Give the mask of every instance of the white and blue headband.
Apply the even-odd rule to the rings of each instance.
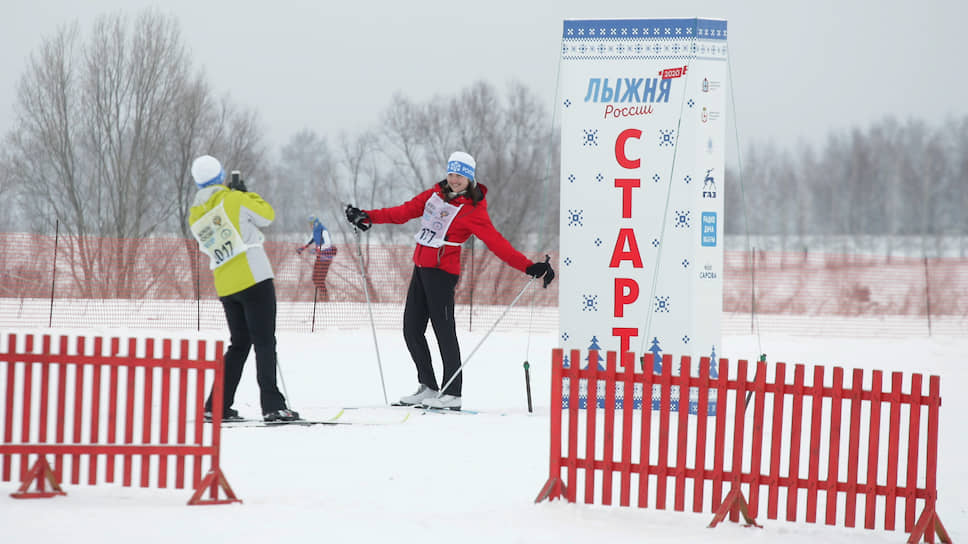
[[[475,175],[476,163],[472,156],[464,152],[453,152],[448,160],[447,167],[447,173],[455,173],[468,178],[471,182],[475,182]]]

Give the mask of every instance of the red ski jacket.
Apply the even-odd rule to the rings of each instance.
[[[450,201],[454,206],[463,204],[447,231],[446,237],[447,243],[463,244],[472,234],[479,239],[496,255],[510,266],[524,273],[533,262],[514,248],[494,227],[488,214],[486,197],[487,189],[483,184],[477,184],[485,197],[475,205],[471,199],[462,195]],[[366,210],[372,223],[386,223],[403,224],[424,214],[425,204],[436,191],[446,201],[445,193],[438,184],[399,206],[370,210]],[[418,243],[413,254],[413,261],[417,267],[438,268],[455,275],[460,275],[460,261],[461,247],[454,245],[444,245],[439,248],[429,247]]]

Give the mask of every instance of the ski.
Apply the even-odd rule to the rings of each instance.
[[[248,427],[246,428],[259,427],[309,426],[326,425],[381,425],[402,424],[409,419],[410,414],[406,413],[401,417],[400,413],[390,415],[384,414],[375,414],[368,410],[353,408],[342,408],[334,417],[315,419],[311,418],[288,421],[275,421],[269,422],[259,419],[247,419],[222,422],[222,428]]]
[[[228,422],[223,422],[222,428],[263,427],[305,426],[324,425],[336,425],[341,424],[341,422],[332,420],[308,420],[302,419],[290,421],[279,421],[267,422],[262,420],[252,419]],[[344,424],[350,424],[350,422],[342,422]]]
[[[398,403],[391,403],[391,407],[407,409],[417,413],[426,414],[453,414],[476,415],[480,413],[480,412],[473,410],[468,410],[462,408],[458,410],[446,408],[435,408],[418,405],[410,405]]]

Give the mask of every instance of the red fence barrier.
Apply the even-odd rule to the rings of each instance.
[[[777,363],[769,380],[765,361],[756,363],[754,380],[748,380],[748,362],[740,359],[731,377],[729,360],[719,359],[719,378],[709,378],[709,358],[701,358],[698,377],[692,376],[690,357],[682,357],[679,375],[673,375],[672,356],[664,355],[661,374],[637,370],[633,353],[623,353],[621,370],[617,368],[615,352],[607,352],[605,371],[592,364],[581,370],[576,363],[565,368],[563,349],[552,350],[550,477],[535,501],[560,497],[576,502],[580,491],[583,502],[611,505],[617,488],[619,505],[630,506],[633,491],[639,507],[669,508],[670,493],[674,510],[683,512],[690,501],[693,512],[714,512],[712,527],[728,515],[737,522],[741,513],[753,525],[764,501],[767,519],[778,519],[782,508],[787,521],[823,522],[854,527],[862,513],[864,527],[873,530],[881,519],[885,530],[895,530],[898,499],[903,500],[904,529],[915,543],[923,536],[932,542],[935,532],[946,542],[951,541],[936,512],[940,377],[930,376],[927,396],[922,392],[923,375],[912,374],[909,392],[902,392],[902,373],[892,372],[889,391],[883,389],[883,371],[871,371],[868,389],[864,370],[853,370],[849,384],[844,383],[844,369],[835,366],[830,385],[824,383],[825,367],[814,366],[812,384],[805,383],[806,367],[796,364],[789,384],[786,364]],[[661,391],[660,410],[617,408],[616,393],[631,399],[636,386],[649,393],[656,385]],[[671,399],[687,391],[698,396],[697,415],[671,410]],[[579,382],[587,380],[587,410],[571,401],[561,410],[564,389],[571,400],[579,397]],[[598,382],[604,382],[604,409],[597,409]],[[582,361],[579,350],[570,351],[570,361]],[[642,367],[652,370],[652,355],[646,355]],[[715,416],[709,416],[708,400],[714,399]]]
[[[93,343],[80,336],[73,341],[62,335],[54,347],[49,336],[35,337],[10,335],[0,357],[0,480],[9,482],[15,476],[23,483],[14,498],[44,497],[63,493],[59,485],[69,475],[71,484],[80,484],[85,467],[87,484],[94,485],[101,481],[131,485],[184,488],[188,482],[195,491],[188,504],[239,502],[220,471],[220,413],[215,414],[215,425],[203,423],[204,397],[215,382],[213,406],[222,406],[223,342],[215,342],[213,355],[208,357],[206,341],[198,341],[193,354],[188,340],[181,340],[174,355],[172,340],[128,340],[93,338]],[[218,489],[224,490],[227,499],[218,499]],[[38,484],[35,493],[27,490],[32,484]],[[47,492],[44,485],[50,484],[54,492]],[[53,455],[53,469],[46,459]],[[209,466],[203,478],[203,464]]]

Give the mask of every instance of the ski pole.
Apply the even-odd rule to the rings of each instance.
[[[318,288],[314,286],[314,293],[313,306],[311,326],[311,332],[314,332],[315,320],[316,308],[318,293]]]
[[[279,378],[279,382],[281,386],[283,395],[286,400],[286,404],[291,410],[292,406],[292,400],[289,395],[286,387],[280,363],[277,356],[276,361],[276,366],[277,374]]]
[[[441,396],[446,389],[461,372],[476,352],[508,312],[517,302],[531,284],[535,278],[532,276],[518,294],[493,324],[484,336],[478,343],[457,370],[437,392],[437,399]]]
[[[531,391],[530,378],[529,368],[530,368],[528,361],[525,361],[523,365],[524,369],[527,400],[528,412],[533,414],[533,408]]]
[[[748,391],[745,399],[744,410],[745,410],[749,403],[752,397],[753,393],[753,391]],[[759,361],[762,362],[766,362],[766,354],[764,353],[760,355]]]
[[[531,327],[533,323],[534,307],[535,297],[532,295],[531,306],[528,329],[528,338],[526,348],[526,356],[523,365],[525,377],[526,394],[527,400],[528,412],[533,414],[533,408],[530,379],[530,365],[527,359],[529,355],[530,351]],[[550,256],[546,255],[546,262],[550,262]]]
[[[363,265],[361,234],[360,230],[354,227],[357,240],[357,247],[358,263],[363,284],[370,322],[380,377],[385,404],[389,405],[380,355],[371,303],[368,291],[368,284],[364,266]]]

